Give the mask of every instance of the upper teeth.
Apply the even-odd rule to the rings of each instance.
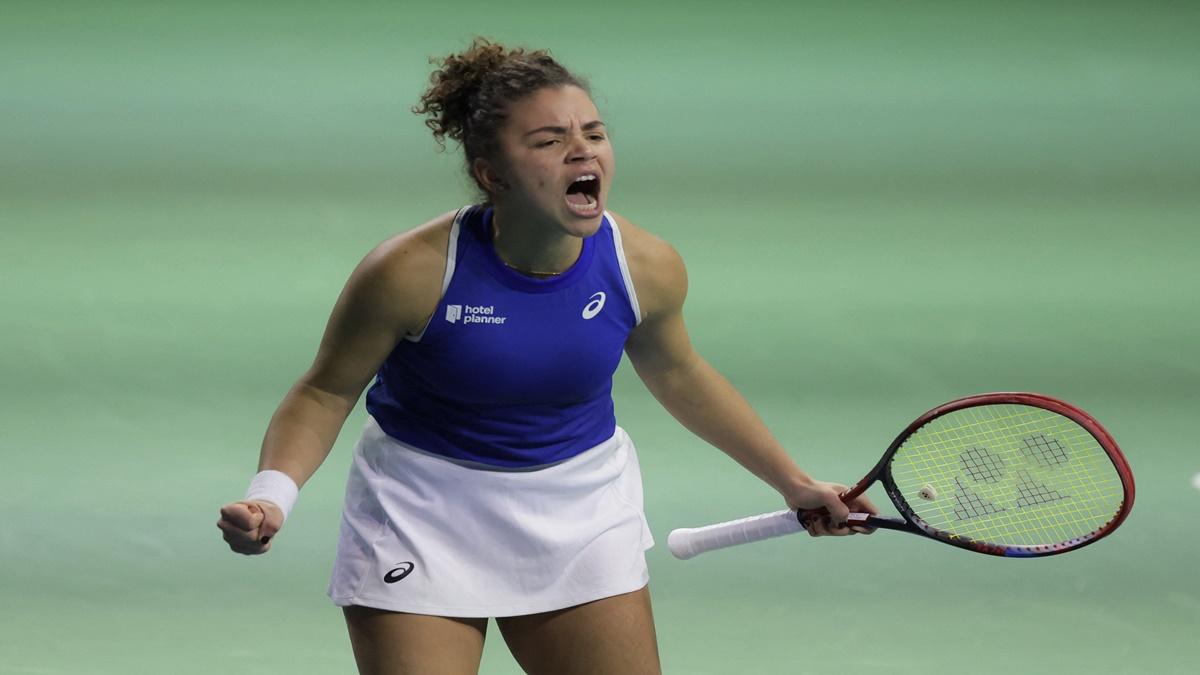
[[[574,182],[593,180],[596,180],[596,175],[589,174],[576,178]]]

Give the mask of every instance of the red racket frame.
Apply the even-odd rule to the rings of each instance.
[[[853,487],[842,495],[843,501],[850,501],[863,493],[872,484],[881,478],[886,491],[903,518],[872,516],[865,519],[851,519],[848,524],[907,531],[981,553],[1011,557],[1039,557],[1067,552],[1095,542],[1111,533],[1126,519],[1134,503],[1135,489],[1132,471],[1115,441],[1103,426],[1086,412],[1068,403],[1045,395],[1023,392],[996,392],[965,397],[941,405],[921,415],[896,437],[873,469]],[[889,463],[902,444],[916,431],[938,417],[962,409],[993,404],[1015,404],[1041,408],[1071,419],[1090,433],[1107,453],[1119,474],[1125,493],[1122,505],[1116,516],[1097,530],[1069,541],[1051,545],[1027,546],[1005,546],[951,534],[934,528],[917,517],[897,488],[888,469]],[[805,514],[800,515],[803,522]]]

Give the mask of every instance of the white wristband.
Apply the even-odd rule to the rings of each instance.
[[[284,473],[276,470],[267,470],[257,473],[246,492],[245,500],[259,500],[271,502],[276,505],[282,510],[285,522],[297,500],[299,488],[291,477]]]

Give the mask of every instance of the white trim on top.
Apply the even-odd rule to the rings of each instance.
[[[445,294],[452,279],[456,265],[457,245],[461,227],[461,222],[466,213],[471,209],[470,205],[460,208],[454,219],[449,235],[446,264],[439,301],[439,308],[441,299]],[[412,342],[419,342],[422,338],[429,326],[434,320],[438,314],[435,308],[435,311],[420,332],[414,335],[406,334],[403,339]]]
[[[619,266],[635,318],[635,326],[642,322],[642,316],[636,292],[624,251],[619,227],[615,219],[609,212],[605,211],[603,216],[608,219],[613,235],[613,239]]]

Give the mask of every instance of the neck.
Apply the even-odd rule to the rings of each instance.
[[[545,225],[532,218],[524,218],[510,210],[497,207],[492,212],[492,238],[497,255],[508,266],[520,272],[535,276],[552,276],[566,271],[575,263],[581,252],[583,239],[564,232],[556,225]]]

